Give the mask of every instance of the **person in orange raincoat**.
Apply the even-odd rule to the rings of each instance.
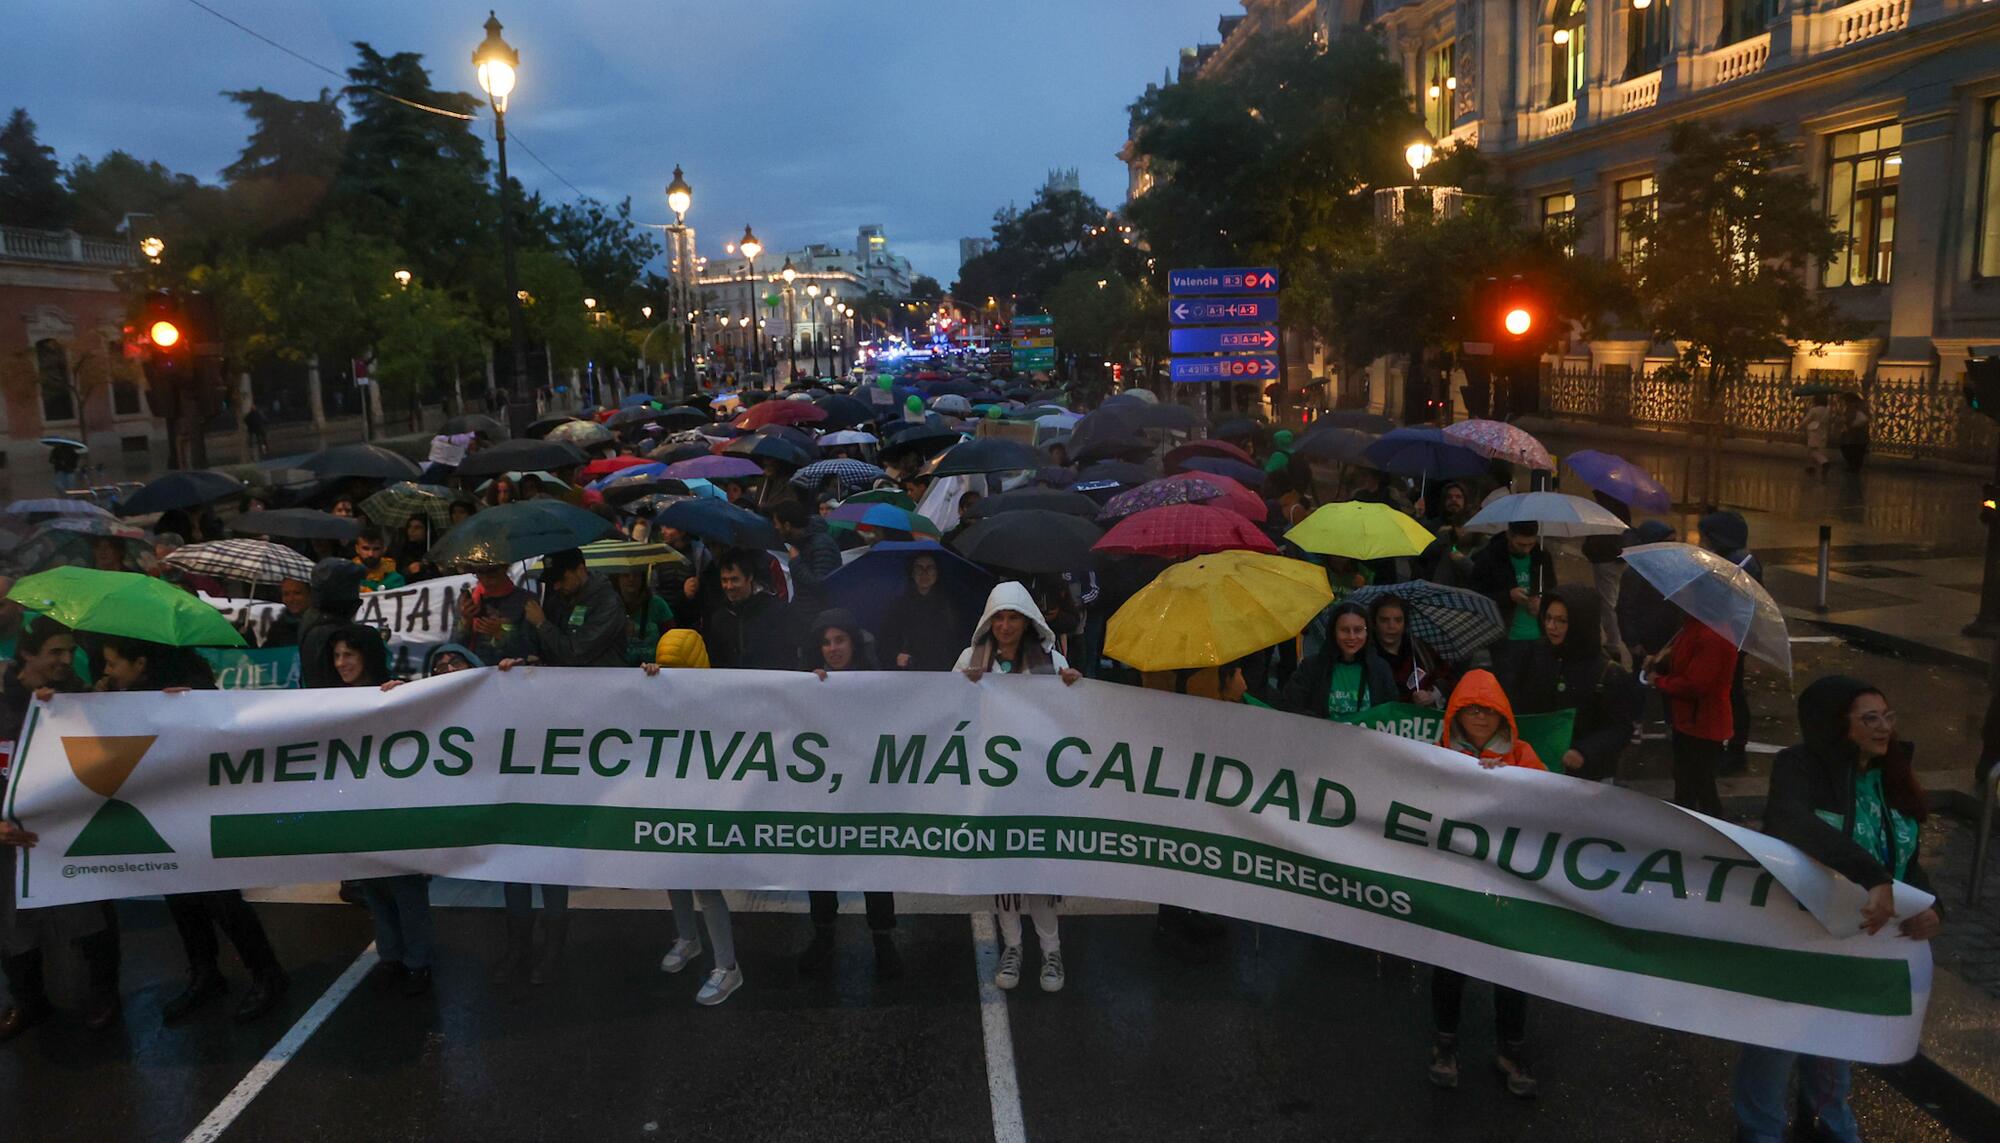
[[[1547,769],[1530,744],[1521,738],[1511,706],[1495,675],[1488,670],[1475,670],[1466,674],[1452,691],[1439,744],[1475,759],[1483,769],[1513,766],[1537,770]],[[1517,990],[1494,985],[1497,1036],[1496,1065],[1510,1093],[1520,1098],[1534,1098],[1538,1086],[1528,1067],[1525,1043],[1527,996]],[[1450,1088],[1458,1086],[1456,1044],[1466,976],[1438,965],[1433,968],[1432,995],[1435,1036],[1429,1075],[1436,1085]]]

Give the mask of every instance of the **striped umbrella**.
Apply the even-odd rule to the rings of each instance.
[[[1499,640],[1506,633],[1496,604],[1486,596],[1466,589],[1445,586],[1425,581],[1361,587],[1348,594],[1348,600],[1370,608],[1381,598],[1394,597],[1405,603],[1409,633],[1448,660],[1459,660]]]
[[[603,540],[584,545],[581,549],[587,567],[600,572],[611,573],[639,571],[661,563],[686,562],[683,555],[666,544],[623,540]]]
[[[440,533],[451,526],[450,505],[458,497],[447,487],[404,481],[389,486],[362,501],[358,508],[372,521],[386,528],[395,529],[403,527],[411,516],[422,516],[434,531]]]
[[[887,475],[879,466],[851,459],[838,458],[829,460],[816,461],[798,470],[790,479],[791,484],[804,488],[818,488],[830,479],[836,480],[842,494],[865,490]]]
[[[168,555],[164,562],[170,566],[223,579],[238,580],[261,584],[275,584],[287,579],[309,582],[313,571],[313,563],[292,549],[275,543],[251,539],[227,539],[183,546]]]

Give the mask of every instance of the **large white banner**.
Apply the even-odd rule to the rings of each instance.
[[[365,593],[355,621],[382,629],[389,650],[391,670],[401,676],[422,674],[430,649],[449,640],[456,619],[458,597],[475,586],[474,575],[456,575],[425,580],[402,588]],[[265,634],[283,610],[282,604],[247,599],[205,596],[201,597],[222,612],[253,646],[260,645]]]
[[[1928,996],[1931,963],[1924,943],[1856,932],[1863,893],[1771,839],[1718,824],[1630,791],[1519,769],[1484,770],[1462,755],[1369,730],[1249,707],[1089,682],[909,673],[806,674],[525,668],[466,672],[381,691],[62,695],[32,709],[5,814],[41,837],[19,866],[23,907],[143,894],[424,872],[470,878],[621,887],[797,888],[1062,893],[1169,903],[1302,930],[1452,968],[1578,1006],[1663,1026],[1861,1061],[1896,1062],[1915,1053]],[[1927,906],[1927,896],[1898,886],[1899,915]]]

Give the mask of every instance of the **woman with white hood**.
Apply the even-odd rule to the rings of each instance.
[[[1056,647],[1056,638],[1028,589],[1017,581],[1000,582],[991,591],[969,647],[960,656],[953,667],[977,684],[986,673],[1058,675],[1067,686],[1081,677]],[[1021,912],[1025,909],[1033,919],[1043,957],[1040,984],[1045,992],[1059,991],[1065,983],[1056,910],[1060,897],[1044,895],[1002,894],[995,897],[1004,947],[995,976],[995,985],[1008,990],[1019,984],[1023,957]]]

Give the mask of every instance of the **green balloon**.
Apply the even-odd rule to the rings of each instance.
[[[1278,430],[1273,437],[1273,443],[1275,448],[1280,451],[1288,451],[1295,440],[1295,434],[1289,430]]]
[[[1003,410],[1000,406],[996,405],[987,407],[986,414],[987,419],[992,419],[996,420],[1001,418]]]
[[[1274,473],[1286,469],[1289,464],[1289,454],[1278,452],[1268,458],[1263,467],[1267,473]]]
[[[894,379],[892,375],[885,373],[878,375],[877,381],[878,387],[886,391],[892,389],[894,385]]]
[[[906,398],[905,406],[910,412],[919,413],[923,411],[923,402],[919,396],[912,394]]]

